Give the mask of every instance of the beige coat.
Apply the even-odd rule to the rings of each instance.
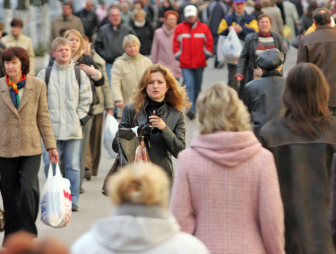
[[[28,52],[30,64],[30,74],[35,75],[35,55],[33,46],[32,41],[29,37],[22,34],[22,33],[18,36],[17,37],[13,36],[11,33],[1,38],[1,42],[5,44],[7,48],[8,47],[16,47],[16,46],[24,48]]]
[[[101,71],[105,81],[103,86],[97,87],[95,87],[97,95],[99,99],[99,104],[95,106],[94,111],[94,115],[96,115],[100,114],[104,112],[104,110],[113,110],[114,106],[114,104],[111,87],[110,87],[106,71],[106,66],[105,68],[106,63],[104,59],[95,52],[93,54],[93,59],[95,63],[99,66],[100,70]]]
[[[51,53],[51,45],[55,38],[60,37],[60,35],[59,33],[62,28],[69,28],[77,30],[84,36],[85,36],[85,33],[83,25],[81,19],[73,15],[72,15],[68,18],[65,21],[62,15],[58,17],[57,17],[53,20],[51,24],[51,28],[49,42],[49,53]]]
[[[144,72],[148,67],[152,65],[152,61],[148,58],[143,56],[144,55],[139,54],[135,57],[130,57],[126,52],[120,57],[118,57],[114,63],[111,71],[112,75],[112,81],[111,83],[113,96],[115,102],[123,101],[125,106],[133,102],[132,97]]]
[[[30,156],[42,154],[41,135],[46,149],[56,148],[56,142],[51,124],[47,102],[46,87],[45,83],[39,79],[30,75],[27,75],[24,93],[18,109],[15,107],[10,95],[5,76],[0,79],[0,89],[1,93],[0,98],[0,131],[0,157],[10,158],[22,156]]]

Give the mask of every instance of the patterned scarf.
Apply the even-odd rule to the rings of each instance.
[[[6,79],[8,87],[9,86],[11,86],[10,90],[10,94],[13,102],[16,108],[18,108],[20,103],[19,90],[25,86],[26,78],[25,74],[24,76],[23,74],[19,82],[16,84],[12,81],[8,75],[6,75]]]

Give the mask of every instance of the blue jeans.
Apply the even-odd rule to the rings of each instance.
[[[198,95],[200,92],[202,84],[204,67],[200,67],[202,68],[191,69],[187,68],[182,68],[182,73],[185,86],[186,85],[188,97],[189,97],[190,102],[192,102],[192,106],[190,110],[194,113],[196,112],[196,102]]]
[[[79,199],[80,187],[80,161],[81,149],[82,139],[77,140],[71,140],[61,141],[57,140],[57,150],[60,158],[64,157],[65,173],[64,177],[69,179],[71,185],[70,187],[72,198],[72,202],[76,205]],[[45,175],[48,176],[48,172],[50,163],[49,155],[43,144],[43,155],[44,167]],[[53,174],[55,174],[55,165],[53,165]]]
[[[114,64],[110,64],[106,63],[106,70],[110,86],[111,86],[111,80],[112,82],[111,77],[111,72],[113,65]]]

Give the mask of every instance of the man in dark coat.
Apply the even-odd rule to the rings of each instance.
[[[116,58],[120,57],[124,53],[124,49],[122,45],[123,37],[129,34],[133,34],[136,35],[135,31],[129,26],[125,24],[121,23],[121,17],[119,8],[115,6],[111,6],[108,11],[108,15],[109,23],[101,27],[98,32],[95,44],[95,50],[106,62],[106,70],[110,83],[111,81],[111,72],[112,66]]]
[[[264,71],[261,79],[253,80],[246,85],[243,95],[243,100],[251,115],[255,134],[259,139],[259,132],[263,125],[272,119],[278,116],[282,105],[282,95],[285,85],[286,79],[282,77],[281,71],[284,60],[285,59],[284,54],[275,48],[272,49],[268,49],[259,55],[256,61],[258,67]]]
[[[330,12],[325,8],[316,9],[313,15],[314,23],[317,27],[316,31],[303,37],[300,42],[298,53],[297,63],[307,62],[312,63],[316,65],[321,69],[325,76],[327,80],[330,87],[330,97],[328,105],[333,115],[336,116],[336,73],[333,67],[336,60],[336,54],[333,52],[336,52],[336,30],[330,27],[331,20]]]
[[[86,7],[80,11],[75,14],[75,15],[81,19],[83,24],[86,36],[88,36],[89,40],[91,41],[94,30],[95,32],[99,23],[99,19],[94,10],[94,2],[93,4],[92,0],[90,0],[86,2]]]

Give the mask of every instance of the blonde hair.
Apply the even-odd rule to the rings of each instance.
[[[86,48],[86,44],[84,39],[81,33],[77,30],[73,29],[70,29],[65,32],[63,37],[67,39],[72,34],[80,38],[80,46],[76,53],[75,53],[74,57],[77,57],[78,60],[84,53]]]
[[[148,84],[151,78],[151,74],[154,73],[159,72],[163,75],[165,79],[167,84],[168,90],[165,96],[165,100],[166,104],[176,109],[181,111],[183,108],[183,106],[190,108],[192,104],[188,100],[187,94],[185,88],[180,86],[178,82],[174,77],[171,71],[167,68],[160,64],[155,64],[148,67],[145,71],[138,85],[137,90],[133,96],[133,100],[135,104],[134,109],[138,115],[143,107],[148,96],[146,90]]]
[[[122,45],[124,49],[126,48],[124,47],[128,46],[126,45],[131,43],[133,42],[137,43],[140,47],[141,45],[140,40],[135,35],[131,34],[127,35],[123,38],[123,42]]]
[[[124,167],[123,169],[111,176],[107,183],[108,193],[114,205],[120,205],[121,203],[128,202],[136,204],[151,205],[157,205],[163,207],[168,207],[169,191],[169,181],[167,175],[162,168],[154,164],[150,163],[138,162],[140,163],[130,164]]]
[[[199,116],[198,118],[200,123],[200,134],[208,134],[213,133],[216,131],[231,131],[236,132],[241,131],[252,130],[251,120],[248,112],[242,101],[238,97],[238,95],[236,91],[222,82],[218,82],[209,89],[205,91],[200,93],[197,102],[197,109]]]
[[[69,41],[69,40],[66,39],[62,37],[57,37],[52,43],[52,51],[55,52],[57,48],[57,46],[61,45],[63,46],[67,45],[71,50],[71,45]]]
[[[132,19],[134,20],[137,15],[143,15],[144,17],[145,18],[146,18],[146,14],[147,15],[145,11],[141,8],[139,9],[137,8],[133,10],[132,15]]]

